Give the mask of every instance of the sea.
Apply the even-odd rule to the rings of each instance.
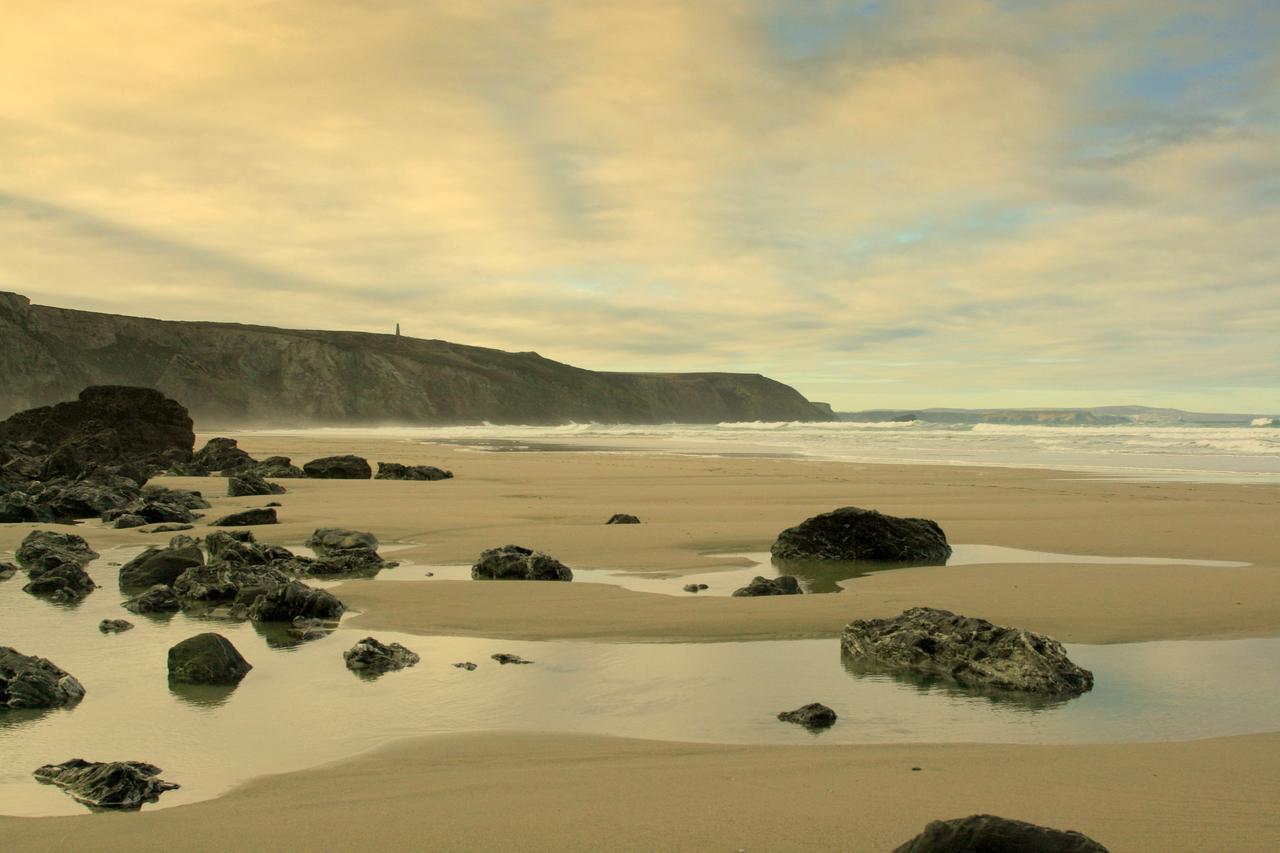
[[[546,452],[563,451],[664,453],[703,456],[751,456],[881,463],[1039,468],[1078,472],[1119,479],[1238,483],[1280,483],[1280,424],[1270,419],[1259,419],[1248,425],[1148,424],[1081,426],[978,424],[942,424],[930,422],[758,422],[654,425],[579,423],[551,426],[496,425],[262,430],[274,434],[348,435],[456,445],[480,452]]]

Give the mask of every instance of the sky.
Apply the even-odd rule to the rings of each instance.
[[[1223,411],[1280,412],[1280,27],[1275,0],[938,0],[746,0],[506,2],[502,0],[6,0],[0,7],[0,286],[42,304],[154,317],[381,331],[524,351],[598,370],[760,372],[840,409],[1141,404]]]

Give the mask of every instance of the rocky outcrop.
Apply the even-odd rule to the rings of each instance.
[[[968,817],[930,822],[921,834],[895,849],[893,853],[1032,853],[1107,853],[1107,848],[1077,831],[1052,829],[1020,821],[989,815],[973,815]]]
[[[62,788],[77,801],[95,809],[120,810],[136,810],[146,803],[157,801],[163,792],[180,788],[178,784],[158,779],[161,769],[153,765],[140,762],[112,762],[108,763],[90,762],[78,758],[56,765],[44,765],[33,772],[36,780]]]
[[[226,638],[216,633],[203,633],[182,641],[168,650],[168,671],[170,680],[177,683],[194,684],[235,685],[253,668]]]
[[[348,669],[363,675],[375,675],[412,666],[420,662],[420,656],[398,643],[384,644],[372,637],[366,637],[358,642],[350,649],[342,653]]]
[[[0,647],[0,710],[38,709],[64,707],[76,704],[85,696],[85,690],[79,681],[47,659],[24,655],[9,647]]]
[[[838,718],[836,712],[830,708],[820,703],[811,703],[794,710],[778,713],[777,717],[780,721],[796,723],[811,729],[821,729],[831,727]]]
[[[122,383],[157,388],[188,406],[202,422],[287,424],[404,422],[416,424],[618,422],[636,423],[831,420],[833,416],[808,402],[792,388],[759,375],[712,373],[690,374],[597,373],[552,361],[530,352],[517,353],[393,335],[298,330],[211,323],[160,321],[37,306],[15,293],[0,295],[0,413],[63,399],[89,384]]]
[[[262,477],[252,471],[244,471],[228,478],[227,497],[247,497],[285,494],[287,489],[283,486],[268,482]]]
[[[452,472],[429,465],[420,465],[408,466],[396,463],[377,462],[378,468],[374,479],[393,480],[424,481],[435,481],[453,478]]]
[[[641,523],[637,516],[629,514],[619,513],[611,516],[605,524],[637,524]]]
[[[932,520],[887,516],[876,511],[850,507],[844,507],[809,519],[780,533],[771,549],[773,557],[780,560],[896,561],[922,563],[944,563],[951,554],[951,549],[941,528]]]
[[[367,461],[361,457],[353,455],[343,455],[315,459],[304,464],[303,469],[304,475],[309,478],[320,479],[371,479],[372,471]]]
[[[149,548],[128,562],[120,569],[119,584],[122,590],[148,588],[157,584],[172,585],[187,569],[204,564],[203,554],[198,547],[192,545],[184,547]]]
[[[472,568],[472,578],[476,580],[531,580],[572,581],[572,570],[548,554],[513,545],[509,545],[498,548],[486,550],[480,554]]]
[[[249,509],[229,514],[210,523],[212,527],[231,527],[265,525],[279,523],[275,508],[267,507]]]
[[[1062,645],[1051,638],[1025,630],[994,625],[986,620],[962,616],[934,608],[918,607],[907,610],[894,619],[856,620],[847,626],[841,636],[842,653],[850,659],[869,668],[935,678],[971,688],[1000,691],[1012,691],[1059,696],[1075,696],[1091,690],[1094,675],[1070,662]]]
[[[751,597],[781,595],[794,595],[803,593],[795,576],[782,575],[773,579],[755,576],[748,586],[736,590],[731,594],[735,597]]]

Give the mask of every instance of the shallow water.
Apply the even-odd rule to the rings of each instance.
[[[1057,703],[1010,701],[878,675],[860,675],[845,668],[836,639],[694,644],[628,644],[515,641],[377,633],[384,642],[400,642],[423,656],[420,665],[370,681],[346,671],[341,653],[366,633],[343,628],[323,639],[291,646],[279,631],[177,615],[165,620],[139,617],[122,610],[109,561],[122,562],[126,554],[112,550],[88,569],[102,586],[75,608],[52,605],[21,592],[22,575],[0,585],[0,644],[49,658],[84,682],[88,696],[75,709],[0,714],[0,813],[30,815],[76,813],[85,810],[56,788],[37,784],[29,774],[40,765],[73,758],[152,761],[183,788],[162,796],[159,808],[208,799],[254,776],[315,767],[407,736],[479,730],[556,731],[723,743],[1074,742],[1177,740],[1275,730],[1280,723],[1280,639],[1067,646],[1072,659],[1095,672],[1097,687],[1084,697]],[[255,668],[234,688],[170,689],[166,674],[166,650],[186,636],[212,630],[228,636]],[[818,735],[775,719],[776,712],[821,700],[842,717],[832,729]],[[132,620],[138,627],[121,635],[101,635],[96,628],[102,617]],[[488,659],[496,651],[520,654],[534,664],[502,666]],[[480,665],[473,673],[450,666],[467,659]]]

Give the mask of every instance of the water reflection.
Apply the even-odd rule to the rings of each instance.
[[[214,710],[226,704],[239,685],[198,685],[181,683],[169,680],[169,690],[173,696],[196,708],[207,710]]]
[[[875,561],[871,560],[850,561],[814,560],[787,560],[772,558],[772,564],[779,575],[785,574],[796,576],[804,593],[837,593],[844,591],[841,582],[881,572],[921,566],[944,565],[940,562]]]
[[[840,652],[841,663],[846,672],[855,678],[869,680],[873,682],[893,683],[913,689],[918,694],[938,693],[957,699],[989,702],[1009,710],[1037,712],[1058,708],[1079,697],[1002,690],[962,685],[940,675],[895,670],[851,656],[842,648]]]

